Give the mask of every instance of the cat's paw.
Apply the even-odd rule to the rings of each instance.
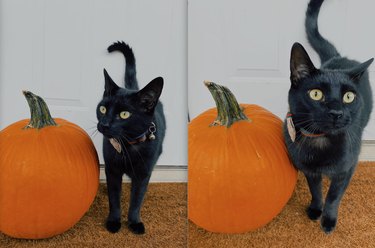
[[[323,231],[327,234],[329,234],[333,232],[336,226],[337,220],[337,218],[332,218],[323,216],[321,220],[321,227]]]
[[[141,222],[137,223],[128,223],[128,227],[131,232],[135,234],[144,234],[145,232],[145,228],[143,223]]]
[[[322,210],[320,209],[312,208],[311,206],[307,208],[306,211],[309,218],[310,219],[314,221],[319,219],[322,213]]]
[[[111,221],[107,220],[106,223],[106,228],[109,232],[113,233],[117,233],[120,230],[121,226],[121,222],[119,221]]]

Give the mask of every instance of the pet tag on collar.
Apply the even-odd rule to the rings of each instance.
[[[154,122],[151,122],[151,124],[152,124],[149,128],[150,135],[147,137],[151,140],[155,140],[155,138],[156,138],[154,134],[156,131],[156,126]]]
[[[153,133],[149,135],[149,139],[152,140],[154,140],[156,138],[154,134]]]
[[[114,138],[110,138],[109,140],[112,145],[118,153],[121,153],[122,149],[122,148],[119,142]]]
[[[287,122],[287,127],[289,135],[293,143],[295,141],[296,137],[296,132],[294,124],[291,116],[289,116],[289,118],[288,116],[286,120]]]

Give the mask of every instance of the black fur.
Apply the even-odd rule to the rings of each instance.
[[[321,227],[325,233],[330,233],[335,229],[340,201],[349,183],[357,164],[360,150],[363,130],[369,119],[372,108],[372,96],[367,69],[373,59],[363,63],[341,57],[333,45],[321,36],[318,31],[317,22],[318,14],[323,0],[311,0],[306,13],[306,31],[309,42],[319,55],[322,62],[321,69],[315,68],[304,48],[299,43],[295,43],[292,48],[290,65],[291,75],[291,85],[288,100],[296,132],[296,139],[293,143],[288,132],[287,121],[284,125],[284,135],[290,156],[295,166],[305,174],[312,197],[311,203],[307,210],[308,217],[313,220],[321,219]],[[328,176],[331,181],[328,193],[324,203],[322,196],[322,175]],[[324,97],[320,100],[314,100],[309,96],[309,92],[314,89],[322,90]],[[344,103],[343,98],[347,91],[353,92],[355,96],[354,101],[350,103]],[[306,131],[310,134],[323,134],[323,136],[315,137],[309,137],[301,133]]]
[[[318,27],[318,17],[321,6],[324,0],[316,0],[314,1],[310,1],[306,13],[305,26],[308,39],[311,45],[318,54],[322,63],[326,62],[332,58],[340,55],[334,46],[330,42],[323,38],[319,32]]]
[[[125,72],[125,87],[128,89],[138,90],[138,84],[136,76],[136,69],[135,58],[134,54],[132,50],[127,44],[122,41],[123,42],[118,42],[114,43],[107,48],[108,52],[110,53],[114,51],[120,51],[124,56],[126,61]]]
[[[134,55],[131,48],[123,42],[118,42],[108,47],[108,51],[121,51],[124,55],[126,60],[125,79],[125,88],[119,87],[104,69],[105,85],[105,90],[102,99],[97,108],[98,130],[104,135],[103,146],[103,151],[105,163],[105,170],[107,182],[110,212],[107,219],[106,226],[107,230],[113,233],[118,232],[121,226],[121,214],[120,201],[121,195],[122,177],[124,173],[131,178],[131,193],[127,224],[129,229],[136,234],[141,234],[145,232],[145,228],[140,218],[140,210],[147,188],[153,168],[162,152],[162,144],[164,139],[166,126],[162,103],[158,101],[163,87],[163,79],[160,77],[154,79],[142,89],[138,91],[138,85],[136,77],[135,62]],[[148,139],[146,141],[133,144],[131,142],[137,142],[139,137],[143,134],[149,137],[150,131],[151,123],[155,123],[156,131],[154,140]],[[111,137],[117,139],[121,145],[122,149],[121,153],[117,152],[110,142]],[[123,111],[127,111],[131,113],[130,117],[126,119],[121,119],[119,113]],[[104,114],[99,110],[103,106],[107,109]]]

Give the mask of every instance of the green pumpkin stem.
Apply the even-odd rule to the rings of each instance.
[[[23,91],[24,96],[25,96],[29,106],[31,115],[30,121],[29,124],[23,129],[36,128],[34,129],[39,129],[43,128],[47,126],[57,126],[57,125],[53,118],[52,118],[47,105],[43,99],[29,91]]]
[[[205,81],[204,83],[207,87],[212,95],[215,101],[217,109],[218,114],[216,120],[210,126],[217,126],[217,125],[229,127],[234,123],[238,121],[246,120],[247,121],[251,121],[243,112],[242,108],[241,108],[232,92],[227,88],[223,86],[213,83],[214,82]]]

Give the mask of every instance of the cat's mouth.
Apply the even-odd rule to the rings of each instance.
[[[349,125],[350,124],[349,121],[333,121],[335,120],[327,122],[322,125],[322,129],[325,130],[325,133],[334,134],[340,133],[347,129],[347,128]]]
[[[351,122],[343,120],[338,121],[332,120],[328,120],[323,122],[321,121],[314,121],[304,126],[300,126],[300,129],[305,130],[307,133],[315,135],[320,134],[330,134],[335,135],[343,132],[347,129]]]
[[[103,134],[103,136],[109,139],[114,138],[115,138],[114,135],[111,134],[106,132],[101,132],[99,129],[99,132]]]
[[[109,129],[105,128],[101,125],[98,125],[97,128],[99,132],[103,134],[103,136],[109,139],[114,138],[116,137],[111,133],[111,131]]]

